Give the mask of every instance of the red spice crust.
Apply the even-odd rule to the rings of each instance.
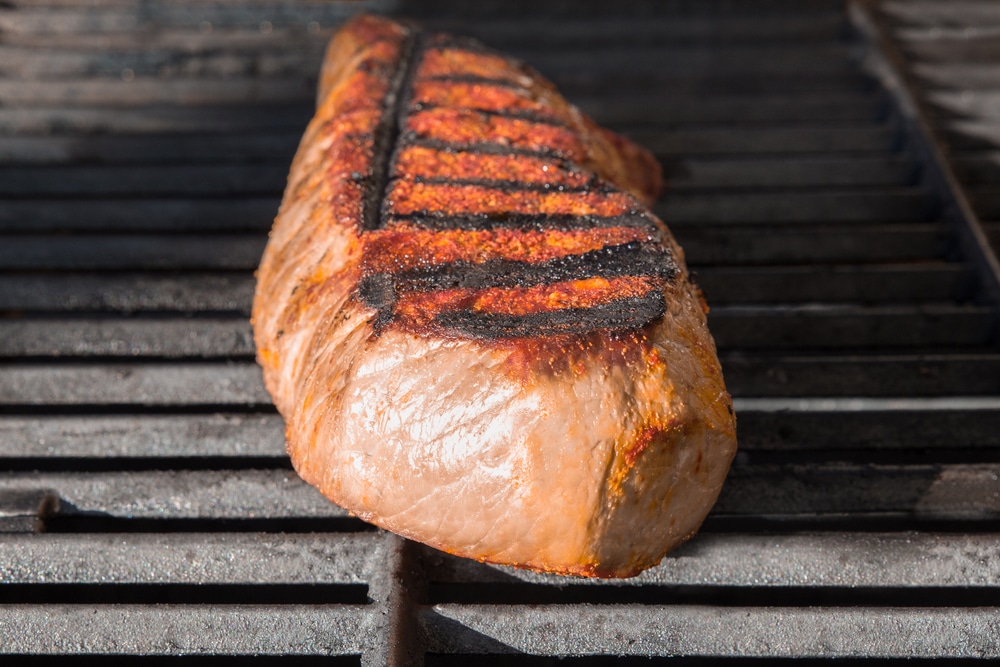
[[[431,268],[453,262],[479,263],[494,259],[525,262],[541,262],[600,249],[607,246],[636,242],[651,242],[656,239],[649,229],[629,227],[616,227],[564,230],[555,229],[539,230],[496,229],[484,230],[464,230],[458,229],[432,230],[404,222],[395,222],[385,229],[367,233],[364,238],[363,266],[365,274],[408,271]]]

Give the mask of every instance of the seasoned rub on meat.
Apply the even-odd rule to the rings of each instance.
[[[659,165],[646,151],[593,123],[534,71],[475,42],[365,15],[348,23],[331,42],[322,74],[318,106],[294,160],[286,192],[258,273],[252,323],[266,385],[286,422],[289,453],[300,476],[362,519],[451,553],[485,561],[582,576],[628,577],[657,563],[667,551],[692,535],[714,503],[735,451],[735,422],[698,291],[689,278],[680,248],[648,207],[660,189]]]

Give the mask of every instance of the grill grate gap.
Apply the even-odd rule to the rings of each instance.
[[[770,607],[968,607],[991,606],[996,598],[996,590],[990,587],[946,588],[909,587],[905,588],[816,586],[772,586],[750,587],[722,586],[604,586],[568,584],[549,586],[513,582],[509,583],[481,583],[431,584],[428,596],[430,604],[557,605],[589,604],[594,605],[629,604],[666,605],[709,605],[721,607],[765,606]]]

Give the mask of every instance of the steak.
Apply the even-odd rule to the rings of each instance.
[[[334,501],[366,521],[448,552],[484,561],[583,576],[617,577],[637,574],[694,533],[715,501],[736,449],[735,419],[705,317],[707,309],[684,264],[683,252],[649,208],[660,190],[660,168],[651,154],[595,123],[561,97],[552,85],[528,67],[476,42],[377,17],[363,16],[350,21],[331,41],[321,75],[318,109],[301,142],[258,275],[252,322],[266,385],[286,423],[289,454],[300,475]]]

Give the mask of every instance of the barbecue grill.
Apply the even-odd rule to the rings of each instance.
[[[86,655],[307,660],[338,664],[708,664],[715,660],[862,658],[882,665],[904,658],[1000,658],[1000,281],[978,219],[880,22],[867,3],[780,0],[633,2],[317,2],[305,0],[9,0],[0,7],[0,525],[0,653],[39,663]],[[360,10],[413,16],[436,28],[472,35],[530,61],[587,112],[657,152],[671,185],[656,210],[673,229],[712,306],[710,320],[738,414],[741,449],[721,498],[698,536],[651,570],[625,582],[566,579],[460,560],[373,529],[324,500],[293,473],[285,455],[281,423],[261,385],[247,319],[256,268],[300,133],[308,121],[323,47],[336,25]]]

